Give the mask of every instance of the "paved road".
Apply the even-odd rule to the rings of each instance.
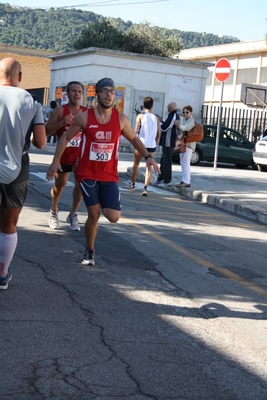
[[[128,192],[123,197],[124,216],[119,224],[109,224],[101,217],[97,246],[97,264],[93,269],[80,265],[80,256],[84,248],[83,227],[81,232],[71,232],[65,220],[68,213],[72,186],[71,181],[60,203],[61,230],[53,232],[47,226],[51,184],[43,179],[52,155],[34,151],[31,155],[31,185],[27,201],[20,219],[18,247],[12,265],[14,278],[8,290],[1,293],[0,312],[1,327],[0,344],[0,398],[4,400],[86,400],[91,399],[120,400],[207,400],[266,400],[267,380],[266,357],[266,298],[265,245],[267,233],[264,226],[187,200],[172,190],[166,191],[153,187],[149,190],[168,195],[141,197],[142,182],[138,183],[137,191],[133,196]],[[197,167],[193,169],[192,190],[200,184],[206,170],[207,174],[206,182],[210,184],[212,172],[209,167]],[[119,166],[122,190],[127,169],[131,168],[132,160],[121,158]],[[264,179],[266,175],[253,171],[241,171],[249,176]],[[180,182],[180,166],[174,166],[176,180]],[[86,219],[83,205],[80,214],[81,222]],[[152,205],[156,208],[154,218],[149,218]],[[250,268],[257,263],[257,271]],[[246,254],[244,264],[241,252]],[[219,269],[215,265],[220,257]]]

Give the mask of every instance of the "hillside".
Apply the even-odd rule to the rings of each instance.
[[[79,35],[82,29],[86,27],[87,23],[104,19],[106,18],[96,13],[75,9],[57,9],[51,8],[48,10],[19,7],[12,6],[7,3],[0,3],[0,44],[60,52],[72,50],[72,43]],[[179,37],[181,41],[184,49],[189,48],[231,43],[234,41],[208,33],[187,32],[176,29],[171,29],[170,34]],[[119,18],[117,19],[112,19],[121,30],[127,30],[134,24],[130,21],[125,22]]]

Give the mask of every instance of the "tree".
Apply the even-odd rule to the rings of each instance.
[[[121,31],[113,21],[105,19],[88,23],[87,27],[83,29],[79,37],[73,42],[72,47],[76,50],[89,47],[97,47],[123,51],[167,57],[170,57],[179,52],[182,46],[180,40],[169,32],[167,29],[152,26],[148,23],[132,25],[127,31]]]
[[[140,24],[135,24],[127,31],[127,35],[129,39],[129,46],[128,51],[144,54],[156,55],[157,56],[170,57],[177,53],[182,49],[182,45],[179,38],[170,33],[167,29],[154,26],[152,26],[148,23],[144,23]]]
[[[70,46],[75,50],[90,47],[95,47],[119,50],[125,47],[125,34],[114,26],[115,25],[108,20],[102,19],[104,20],[98,20],[94,22],[89,22],[86,28],[82,30],[79,36]]]

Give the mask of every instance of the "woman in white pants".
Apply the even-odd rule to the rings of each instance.
[[[178,186],[181,187],[190,187],[191,174],[190,169],[190,162],[192,153],[195,149],[196,145],[196,142],[186,143],[186,152],[180,154],[180,161],[182,172],[182,180]],[[180,118],[180,121],[176,119],[175,123],[176,127],[181,131],[185,131],[187,132],[191,130],[195,125],[195,121],[192,115],[193,110],[191,106],[187,105],[187,106],[183,107],[183,117]]]

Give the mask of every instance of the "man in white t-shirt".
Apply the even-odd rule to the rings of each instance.
[[[26,198],[29,182],[29,158],[28,154],[31,133],[33,133],[33,137],[32,141],[35,147],[44,148],[46,143],[46,138],[44,122],[41,104],[34,100],[31,94],[19,87],[22,75],[20,63],[12,57],[5,58],[0,61],[0,289],[7,289],[10,280],[12,276],[9,267],[13,257],[17,244],[17,225],[18,219]]]
[[[143,103],[144,109],[144,113],[140,113],[136,119],[135,132],[143,143],[148,151],[152,158],[154,158],[154,154],[156,150],[156,147],[160,139],[160,129],[159,120],[157,116],[152,113],[153,103],[153,97],[145,97]],[[137,150],[135,150],[134,157],[134,162],[132,170],[132,175],[131,182],[129,182],[129,188],[131,191],[135,191],[135,184],[139,166],[142,156]],[[143,196],[147,196],[148,194],[147,188],[151,180],[152,170],[146,166],[145,184],[142,193]]]

